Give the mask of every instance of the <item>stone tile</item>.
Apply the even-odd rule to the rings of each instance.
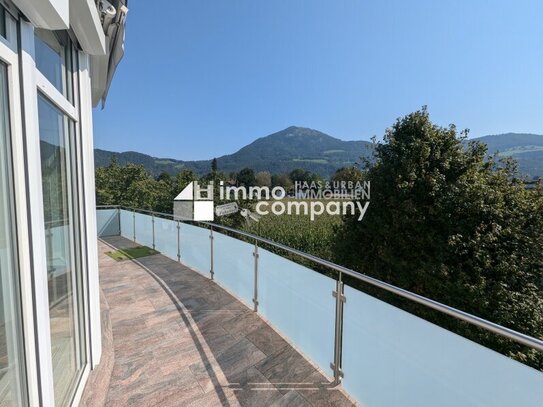
[[[281,392],[286,393],[291,390],[295,390],[308,387],[312,388],[327,382],[325,377],[323,376],[293,348],[288,346],[277,353],[267,357],[254,366],[271,382],[275,384]]]
[[[315,389],[311,389],[307,390],[303,389],[298,391],[308,402],[315,406],[345,407],[349,407],[356,406],[339,390],[325,385]]]
[[[229,387],[229,381],[222,370],[219,364],[213,360],[202,360],[188,366],[191,372],[205,393],[212,391],[220,387]]]
[[[221,368],[228,378],[229,376],[235,375],[241,371],[254,365],[258,362],[264,359],[267,356],[263,353],[255,346],[251,342],[244,338],[242,338],[232,346],[222,352],[216,359]]]
[[[105,396],[107,406],[196,406],[297,406],[316,405],[347,406],[348,400],[338,388],[332,388],[324,377],[255,313],[237,300],[214,282],[179,263],[158,254],[138,259],[145,268],[132,261],[116,262],[104,254],[112,248],[99,241],[101,286],[110,308],[113,356],[109,387]],[[106,241],[119,247],[133,247],[138,245],[122,237],[110,237]]]
[[[249,407],[256,406],[268,406],[281,399],[282,395],[273,384],[271,384],[256,368],[248,368],[250,369],[244,370],[230,380],[230,385],[240,405]]]
[[[227,321],[225,325],[225,329],[232,335],[236,337],[243,337],[247,335],[255,330],[266,326],[265,322],[253,311],[247,311],[242,313]]]
[[[305,398],[296,391],[291,391],[287,392],[283,397],[271,404],[271,407],[310,407],[311,405]]]
[[[290,345],[277,333],[266,324],[266,325],[256,329],[249,333],[246,337],[249,340],[259,348],[262,352],[268,356],[278,353],[286,347]]]

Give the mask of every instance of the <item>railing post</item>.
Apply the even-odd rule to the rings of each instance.
[[[341,379],[344,375],[342,369],[342,356],[343,334],[343,313],[344,303],[346,302],[346,298],[344,294],[344,285],[342,279],[342,274],[340,271],[336,285],[336,290],[332,293],[336,301],[335,328],[334,353],[334,360],[330,365],[330,366],[334,372],[334,384],[337,385],[341,383]]]
[[[152,247],[154,251],[155,249],[155,217],[153,212],[152,214]]]
[[[135,243],[136,239],[136,234],[135,217],[135,210],[133,210],[133,240]]]
[[[259,303],[258,300],[258,261],[259,257],[258,248],[258,241],[255,241],[255,246],[253,254],[254,258],[254,296],[253,300],[254,308],[254,312],[257,312]]]
[[[181,253],[180,248],[181,250],[180,243],[180,223],[181,222],[177,221],[177,258],[179,263],[181,261],[180,257]]]
[[[121,211],[120,206],[118,209],[117,207],[118,221],[118,226],[119,236],[123,235],[122,234],[121,225]]]
[[[213,227],[210,227],[210,237],[209,235],[210,241],[210,272],[211,280],[214,280],[214,242],[213,231]]]

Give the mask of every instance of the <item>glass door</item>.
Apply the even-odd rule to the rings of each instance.
[[[44,210],[50,321],[55,400],[57,406],[68,404],[86,361],[85,354],[81,264],[81,258],[77,220],[78,203],[77,188],[74,182],[77,178],[74,163],[76,158],[74,122],[41,94],[38,98],[38,107]]]

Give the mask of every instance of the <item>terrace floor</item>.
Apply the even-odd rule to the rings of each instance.
[[[154,255],[131,261],[116,262],[104,253],[112,249],[105,242],[117,248],[132,247],[134,243],[121,237],[108,237],[99,242],[99,254],[101,287],[108,305],[111,323],[113,355],[111,378],[106,389],[88,389],[89,393],[101,391],[105,394],[105,404],[109,406],[341,406],[353,406],[340,387],[333,387],[329,379],[322,374],[255,313],[208,278],[162,255]]]

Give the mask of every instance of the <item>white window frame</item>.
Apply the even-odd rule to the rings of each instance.
[[[17,22],[7,17],[6,22],[6,38],[0,37],[0,59],[7,65],[7,74],[11,148],[12,159],[11,166],[13,182],[15,218],[17,254],[22,323],[24,360],[26,377],[25,381],[29,405],[39,405],[40,399],[40,389],[38,373],[35,368],[38,361],[35,344],[36,338],[34,310],[32,264],[29,254],[31,250],[28,211],[28,198],[26,188],[25,147],[22,121],[21,98],[21,80],[17,38]]]
[[[42,94],[62,112],[75,122],[75,134],[71,141],[75,144],[77,170],[73,174],[77,176],[78,210],[80,228],[81,259],[83,282],[83,323],[85,327],[86,362],[73,396],[72,405],[78,405],[91,368],[97,367],[101,357],[101,326],[94,182],[94,168],[92,116],[92,99],[89,66],[89,56],[80,51],[74,51],[73,59],[78,61],[78,68],[73,70],[73,104],[47,80],[37,68],[35,62],[34,26],[18,17],[11,8],[13,20],[6,18],[6,38],[0,37],[0,60],[6,64],[7,72],[12,164],[11,172],[13,184],[17,256],[21,309],[26,392],[29,405],[51,407],[55,406],[51,344],[47,272],[43,204],[38,113],[38,91]]]
[[[34,271],[34,289],[33,293],[35,330],[40,333],[36,337],[37,358],[39,362],[38,383],[39,400],[43,406],[54,406],[54,390],[51,345],[48,292],[44,222],[38,114],[38,92],[75,123],[75,133],[71,139],[77,160],[83,157],[83,163],[78,162],[77,169],[73,167],[71,177],[76,177],[74,184],[70,179],[70,186],[76,186],[77,190],[71,191],[78,193],[78,219],[73,221],[83,225],[79,239],[81,247],[81,259],[74,257],[74,261],[81,261],[83,308],[83,318],[79,320],[85,325],[85,349],[86,361],[73,394],[72,405],[78,405],[91,368],[98,364],[101,352],[99,294],[97,262],[96,238],[95,214],[89,215],[94,198],[89,197],[95,189],[88,180],[89,167],[94,168],[93,164],[88,162],[89,138],[92,138],[92,122],[88,115],[92,113],[90,106],[90,82],[88,82],[88,58],[79,51],[74,51],[73,58],[83,62],[84,70],[80,67],[73,72],[74,103],[73,104],[36,68],[34,49],[34,27],[29,23],[20,20],[21,56],[21,69],[23,74],[22,93],[22,101],[24,113],[23,121],[25,129],[28,178],[27,185],[31,230],[32,262]],[[30,368],[35,370],[36,363],[30,363]]]

